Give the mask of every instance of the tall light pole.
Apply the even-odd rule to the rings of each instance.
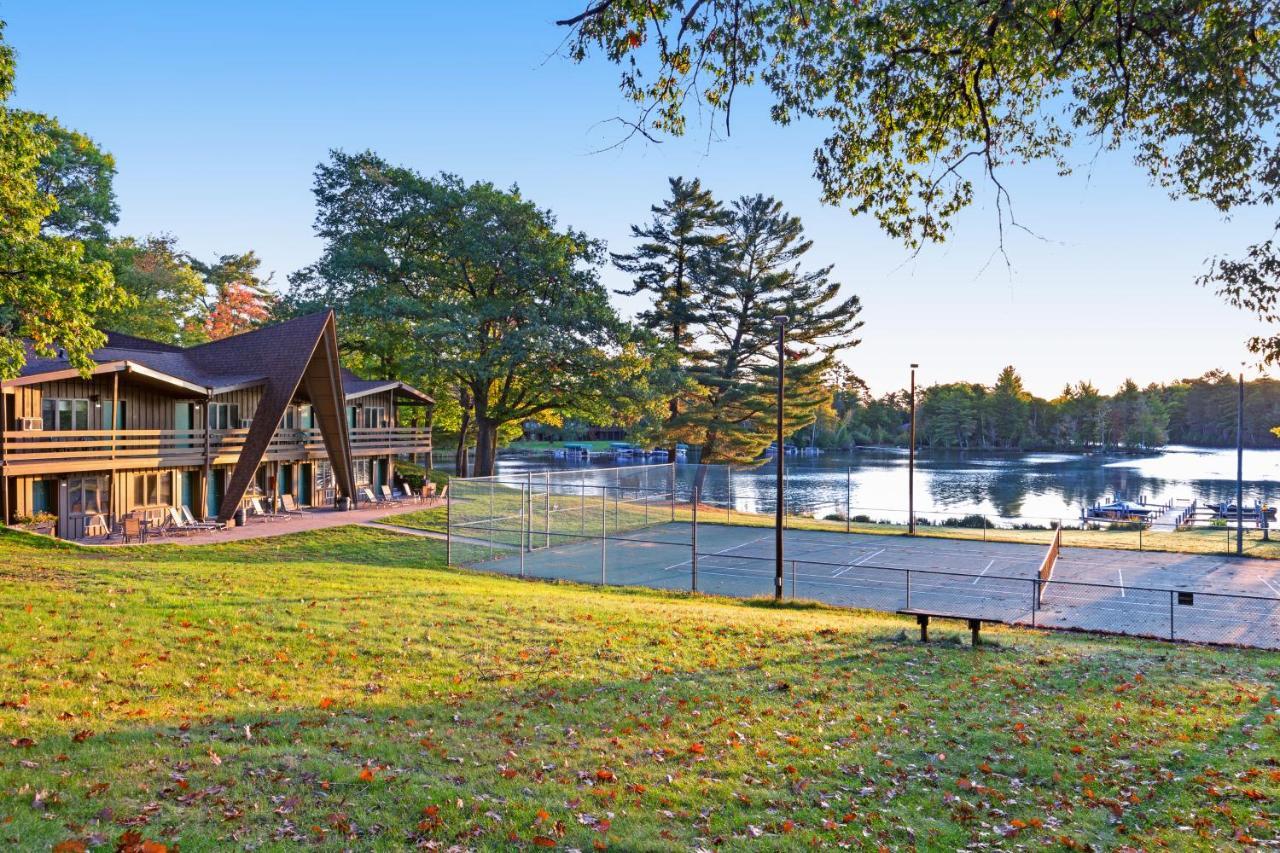
[[[910,398],[909,458],[909,485],[908,489],[909,509],[909,535],[915,536],[916,526],[914,512],[914,470],[916,446],[916,401],[915,374],[919,364],[911,363]]]
[[[783,315],[774,316],[774,322],[778,329],[777,406],[775,455],[776,465],[775,561],[775,601],[781,602],[783,594],[784,571],[783,567],[784,559],[783,528],[784,524],[784,460],[785,456],[783,439],[784,375],[785,356],[784,347],[787,317]]]
[[[1236,519],[1237,523],[1236,540],[1236,552],[1238,556],[1243,554],[1243,435],[1244,387],[1244,364],[1242,363],[1239,378],[1237,425],[1237,470]]]

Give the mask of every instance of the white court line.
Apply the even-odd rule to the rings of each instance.
[[[886,549],[883,548],[864,556],[853,562],[846,565],[842,568],[832,574],[833,578],[839,577],[853,568],[861,565],[868,560],[884,552]]]
[[[1123,574],[1121,569],[1117,568],[1117,573],[1119,580],[1119,585],[1120,595],[1122,598],[1126,597],[1125,593],[1124,582]]]
[[[872,558],[884,552],[886,549],[883,548],[858,560],[851,565],[857,566],[861,565]]]
[[[979,581],[994,564],[994,560],[992,560],[978,575],[973,581],[973,585],[977,585]]]
[[[729,552],[745,546],[750,545],[770,537],[766,535],[750,541],[731,546],[716,552],[709,556],[725,555]],[[687,565],[691,565],[693,559],[689,558],[663,568],[662,571],[669,571],[673,569]]]
[[[1278,595],[1280,595],[1280,588],[1278,588],[1267,579],[1266,577],[1259,575],[1259,579],[1269,588]]]
[[[731,551],[748,546],[767,539],[772,538],[768,535],[764,535],[752,540],[728,547],[714,553],[714,555],[724,555]]]

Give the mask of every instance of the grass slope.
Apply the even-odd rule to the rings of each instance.
[[[991,631],[996,646],[975,651],[960,643],[959,624],[925,648],[911,640],[907,621],[884,615],[520,581],[445,569],[439,544],[360,527],[199,548],[154,547],[88,551],[20,535],[0,534],[0,846],[67,850],[145,840],[197,850],[242,846],[399,849],[407,846],[656,849],[726,846],[766,850],[841,844],[857,849],[949,849],[967,845],[1215,848],[1280,840],[1280,730],[1276,708],[1280,655],[1023,631]]]

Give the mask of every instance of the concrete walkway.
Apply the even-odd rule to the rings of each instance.
[[[218,531],[156,535],[148,536],[144,544],[205,545],[256,539],[349,525],[366,525],[383,527],[399,532],[424,534],[428,532],[405,527],[372,524],[381,520],[442,505],[442,501],[437,500],[433,502],[403,504],[399,506],[377,506],[356,509],[344,512],[330,509],[315,509],[285,517],[270,519],[250,518],[245,526]],[[120,537],[110,539],[98,538],[77,541],[77,544],[93,547],[116,547],[124,544]]]

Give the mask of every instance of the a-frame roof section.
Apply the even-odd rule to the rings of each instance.
[[[338,355],[336,328],[333,311],[324,311],[192,348],[187,352],[215,370],[231,372],[251,365],[265,373],[264,389],[237,463],[226,486],[219,514],[221,520],[228,520],[239,505],[289,404],[300,394],[312,404],[340,494],[353,498],[355,490]]]

